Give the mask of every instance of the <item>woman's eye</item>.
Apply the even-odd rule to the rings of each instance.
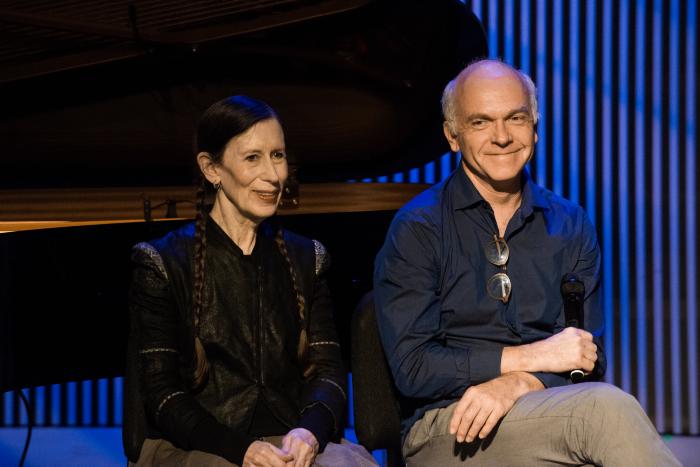
[[[257,154],[249,154],[251,155],[247,155],[245,158],[246,161],[255,161],[259,159],[259,155]]]
[[[277,160],[281,160],[286,158],[286,154],[284,152],[278,151],[279,152],[275,152],[272,154],[272,158]]]

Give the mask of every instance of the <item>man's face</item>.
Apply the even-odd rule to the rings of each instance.
[[[495,188],[506,183],[518,181],[523,168],[532,155],[537,138],[525,88],[513,72],[502,67],[487,66],[474,71],[458,85],[456,100],[457,108],[456,135],[452,135],[445,125],[445,134],[453,151],[461,150],[463,165],[468,174],[475,176]]]

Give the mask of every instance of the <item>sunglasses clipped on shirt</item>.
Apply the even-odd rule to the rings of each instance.
[[[501,270],[493,275],[487,282],[487,292],[491,298],[507,303],[510,297],[512,285],[509,277],[507,274],[507,269],[506,265],[509,258],[509,248],[504,238],[494,233],[492,240],[485,246],[485,252],[487,260],[492,264],[501,268]]]

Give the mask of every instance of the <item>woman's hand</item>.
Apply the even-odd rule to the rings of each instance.
[[[294,466],[294,456],[288,453],[288,450],[283,451],[271,444],[263,441],[254,441],[248,448],[244,456],[243,463],[243,467],[285,467],[291,461]]]
[[[288,433],[282,440],[282,447],[283,451],[293,456],[293,460],[287,462],[286,467],[308,467],[312,465],[319,448],[318,442],[314,435],[309,431],[303,428],[295,428]]]

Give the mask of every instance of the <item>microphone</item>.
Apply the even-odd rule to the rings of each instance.
[[[582,281],[580,281],[577,275],[573,273],[566,273],[562,279],[560,289],[564,305],[565,323],[566,327],[573,327],[580,328],[583,326],[584,318],[583,304],[585,292],[585,287]],[[582,369],[575,369],[570,372],[570,377],[573,383],[578,383],[582,381],[585,375]]]

